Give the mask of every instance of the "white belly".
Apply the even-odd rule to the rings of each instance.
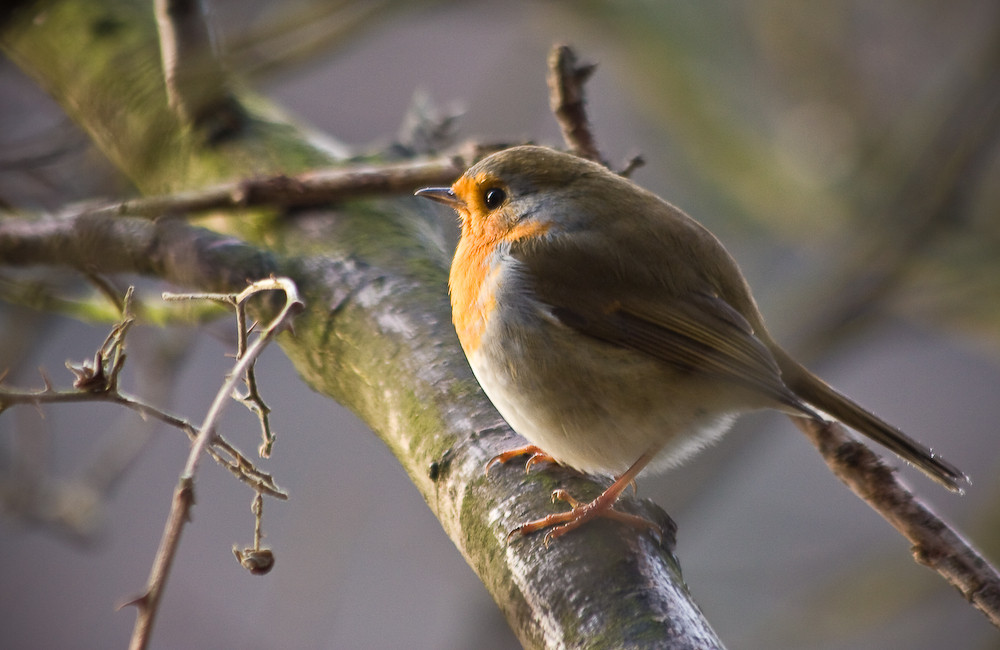
[[[655,472],[676,465],[722,435],[728,429],[737,413],[748,408],[729,387],[712,380],[694,378],[688,373],[677,372],[642,355],[588,339],[555,323],[531,327],[532,337],[506,337],[503,348],[483,346],[470,357],[471,366],[484,391],[512,428],[558,461],[583,472],[618,476],[650,449],[660,449],[650,466]]]

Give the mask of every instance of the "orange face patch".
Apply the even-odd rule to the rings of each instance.
[[[513,205],[509,202],[491,210],[485,204],[484,194],[486,190],[503,187],[497,179],[488,174],[480,174],[474,177],[464,176],[453,184],[452,190],[463,202],[466,209],[460,210],[462,219],[461,237],[452,264],[449,282],[454,323],[464,350],[468,355],[478,348],[489,318],[496,305],[493,289],[502,270],[500,266],[501,260],[494,255],[497,246],[504,242],[511,242],[542,235],[549,231],[551,224],[535,221],[520,221]]]
[[[481,174],[475,178],[462,175],[452,186],[452,190],[456,195],[462,199],[471,214],[483,214],[486,210],[482,195],[482,186],[493,181],[492,177]]]
[[[514,241],[546,233],[550,229],[548,224],[536,221],[521,222],[514,206],[508,204],[492,209],[486,206],[484,197],[487,190],[494,188],[504,189],[499,180],[487,173],[481,173],[473,177],[463,176],[453,184],[452,190],[464,203],[462,236],[474,238],[489,243],[500,241]]]

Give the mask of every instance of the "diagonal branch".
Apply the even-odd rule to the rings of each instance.
[[[103,273],[127,269],[210,291],[242,286],[245,277],[265,277],[275,270],[294,279],[308,307],[296,320],[295,337],[283,337],[282,347],[308,384],[352,409],[386,442],[464,557],[480,577],[527,647],[595,645],[616,648],[624,637],[708,648],[722,646],[684,587],[666,535],[663,543],[601,522],[546,551],[539,540],[525,539],[507,545],[507,532],[528,515],[546,509],[554,480],[584,497],[601,489],[600,482],[556,470],[528,475],[515,469],[483,474],[484,463],[509,443],[512,435],[477,386],[451,327],[447,293],[448,254],[435,227],[410,197],[346,203],[335,210],[314,209],[287,221],[266,220],[249,210],[232,220],[212,219],[214,233],[174,219],[147,220],[78,214],[67,221],[0,226],[0,256],[10,264],[73,264],[107,255],[96,268]],[[188,191],[230,179],[265,174],[294,174],[333,162],[302,133],[255,100],[254,128],[226,141],[224,149],[175,128],[176,118],[155,100],[157,92],[145,78],[150,55],[133,45],[150,42],[152,21],[127,0],[104,0],[92,3],[54,3],[38,22],[29,11],[0,34],[5,52],[34,73],[140,187],[149,192]],[[65,38],[111,12],[120,16],[119,39]],[[668,517],[653,505],[628,496],[621,505],[671,529]],[[146,89],[119,97],[113,114],[85,111],[122,85]],[[117,67],[82,68],[89,59],[121,61]],[[127,57],[104,51],[129,42]],[[103,245],[126,241],[136,246],[124,250]],[[49,241],[58,239],[65,249],[62,254]],[[145,124],[145,129],[122,129],[130,124]],[[69,64],[47,68],[51,59]]]
[[[12,264],[38,263],[33,254],[54,265],[108,255],[100,269],[137,271],[204,288],[241,286],[246,277],[266,277],[249,271],[281,264],[296,281],[308,307],[297,319],[296,336],[281,341],[284,349],[309,384],[354,410],[390,447],[452,540],[483,581],[526,646],[619,647],[623,638],[679,647],[719,648],[721,644],[686,591],[671,551],[672,538],[659,545],[649,537],[600,522],[544,550],[540,539],[521,539],[507,545],[506,534],[514,525],[543,510],[555,481],[585,498],[601,490],[600,482],[555,470],[527,475],[513,468],[483,476],[484,462],[509,445],[512,434],[478,388],[450,327],[446,285],[447,255],[437,235],[407,199],[357,202],[263,228],[261,219],[212,220],[216,233],[166,219],[154,221],[93,215],[17,227],[0,224],[0,257]],[[251,116],[255,128],[236,134],[220,149],[176,129],[165,102],[156,105],[156,90],[117,97],[115,87],[150,87],[143,75],[148,52],[108,53],[101,49],[150,41],[152,21],[125,0],[104,0],[92,3],[53,3],[42,21],[28,13],[4,29],[1,43],[12,58],[44,80],[51,93],[93,134],[102,148],[146,191],[188,190],[252,174],[293,174],[332,161],[303,134],[271,113]],[[79,33],[96,19],[82,19],[79,12],[100,11],[101,16],[121,8],[120,42]],[[621,506],[671,528],[666,514],[651,504],[626,497]],[[177,531],[193,493],[183,484],[177,493]],[[138,245],[123,253],[93,246],[118,239]],[[110,96],[116,97],[114,114],[86,110]],[[82,68],[85,59],[106,60],[115,56],[122,65]],[[61,239],[64,258],[45,239]],[[143,129],[122,134],[129,124],[141,124]],[[66,62],[65,66],[46,67],[51,59]]]
[[[990,620],[994,626],[1000,627],[1000,576],[994,567],[957,532],[950,527],[899,482],[892,470],[869,448],[849,436],[839,423],[821,424],[812,420],[792,417],[793,422],[815,445],[834,474],[911,542],[914,559],[941,575]]]
[[[229,89],[228,77],[217,54],[211,24],[206,18],[207,9],[200,0],[154,0],[165,85],[170,105],[183,123],[204,130],[211,139],[221,138],[242,126],[244,115]]]

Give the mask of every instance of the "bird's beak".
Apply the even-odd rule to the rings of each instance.
[[[465,202],[455,194],[451,188],[445,187],[430,187],[417,190],[414,195],[433,200],[444,204],[457,210],[466,208]]]

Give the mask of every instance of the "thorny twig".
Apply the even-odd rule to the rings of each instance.
[[[262,291],[279,290],[285,292],[286,302],[280,312],[248,347],[243,355],[234,366],[212,403],[200,427],[182,472],[172,502],[171,511],[150,574],[145,593],[129,603],[137,607],[138,614],[130,645],[133,650],[147,648],[165,584],[178,548],[183,527],[190,517],[190,509],[194,502],[194,478],[202,451],[209,445],[222,412],[237,383],[254,363],[267,344],[288,325],[289,318],[303,309],[304,305],[299,298],[295,283],[286,278],[272,278],[255,282],[233,299],[237,304]],[[192,296],[183,296],[178,299],[186,299]]]
[[[257,383],[254,364],[249,364],[243,376],[243,381],[247,387],[245,395],[234,389],[232,397],[257,416],[261,426],[262,441],[258,454],[265,459],[270,456],[275,439],[275,436],[271,429],[269,415],[271,411],[260,394]],[[255,327],[256,323],[247,326],[246,304],[248,298],[256,293],[248,289],[238,295],[230,294],[200,293],[182,294],[164,293],[163,298],[168,301],[191,300],[210,300],[230,305],[235,309],[237,322],[237,347],[236,360],[243,359],[248,347],[248,337]]]
[[[237,546],[233,546],[233,553],[242,566],[255,575],[263,575],[269,572],[274,564],[274,555],[272,550],[267,548],[260,548],[263,536],[262,529],[263,499],[259,493],[254,499],[252,506],[252,510],[255,516],[254,541],[253,547],[240,550]]]
[[[17,390],[0,386],[0,413],[12,406],[22,404],[36,405],[85,402],[106,402],[123,406],[146,418],[151,418],[183,431],[193,441],[197,435],[197,427],[186,419],[167,412],[119,389],[118,378],[124,365],[126,336],[134,320],[132,314],[133,288],[129,287],[122,302],[122,318],[113,328],[92,359],[77,363],[67,362],[67,367],[75,374],[74,389],[60,390],[53,387],[50,380],[43,374],[44,388],[36,390]],[[205,450],[215,461],[257,491],[281,500],[287,499],[287,494],[276,485],[271,475],[259,469],[235,447],[217,433]]]

